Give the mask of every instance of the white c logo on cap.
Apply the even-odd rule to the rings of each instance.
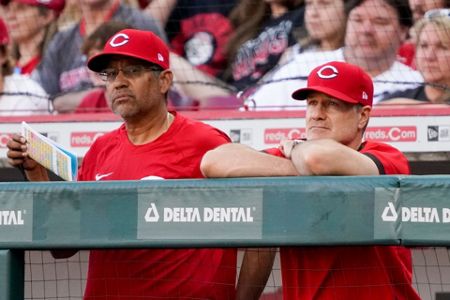
[[[338,71],[336,67],[329,65],[325,65],[327,66],[323,66],[317,73],[320,78],[325,79],[329,79],[337,77],[339,72]],[[333,72],[331,74],[327,75],[323,74],[324,71],[328,69],[329,69]]]
[[[129,42],[129,36],[123,33],[118,33],[120,34],[115,35],[111,40],[109,44],[113,47],[118,47],[123,45]]]

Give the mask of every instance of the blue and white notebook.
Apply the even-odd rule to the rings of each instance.
[[[77,177],[78,163],[76,155],[65,149],[54,141],[41,134],[29,126],[26,122],[22,122],[22,136],[24,136],[27,142],[28,153],[31,158],[66,181],[75,181]]]

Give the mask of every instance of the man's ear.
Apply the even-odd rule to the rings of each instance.
[[[360,119],[358,123],[358,128],[360,129],[364,129],[367,125],[369,121],[371,109],[371,107],[367,105],[367,106],[362,107],[360,110]]]
[[[169,90],[172,84],[173,80],[173,74],[171,70],[165,70],[161,72],[159,76],[159,81],[160,91],[162,94],[166,94]]]

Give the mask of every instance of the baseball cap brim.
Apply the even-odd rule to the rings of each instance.
[[[312,87],[302,88],[297,90],[292,93],[292,98],[296,100],[306,100],[307,96],[312,92],[320,92],[332,97],[333,97],[339,100],[350,103],[355,104],[359,103],[360,102],[354,99],[353,99],[347,95],[333,89],[322,86],[310,86]]]
[[[140,59],[154,64],[154,63],[149,61],[141,56],[129,53],[119,52],[121,53],[102,53],[95,55],[89,59],[87,65],[89,69],[95,72],[100,72],[104,70],[107,66],[112,57],[117,56],[128,57]]]

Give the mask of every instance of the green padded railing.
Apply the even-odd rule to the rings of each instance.
[[[377,176],[335,177],[297,177],[190,180],[85,182],[74,183],[60,182],[38,183],[0,183],[0,249],[7,249],[0,254],[0,270],[17,278],[0,281],[0,290],[8,291],[13,288],[1,288],[9,282],[23,282],[23,271],[19,272],[11,265],[11,257],[17,266],[17,258],[24,249],[90,248],[173,247],[244,247],[298,245],[366,245],[372,244],[389,245],[403,244],[407,245],[450,246],[450,176]],[[0,292],[0,299],[13,299],[4,292]]]

